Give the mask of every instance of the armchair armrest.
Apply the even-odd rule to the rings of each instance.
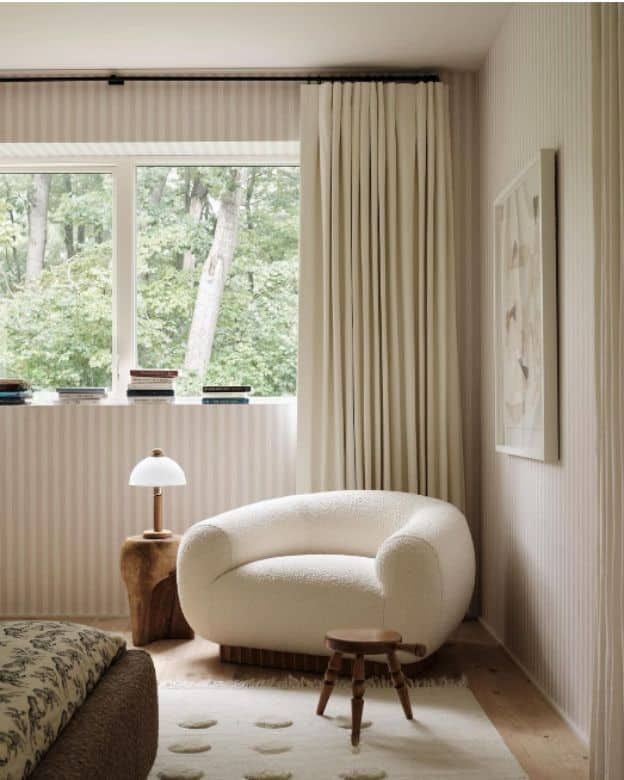
[[[204,611],[211,584],[232,567],[232,552],[230,539],[223,529],[206,521],[194,525],[183,537],[178,550],[177,565],[177,586],[181,609],[188,623],[194,626],[202,625],[199,621]]]
[[[177,560],[178,580],[179,590],[184,591],[197,585],[206,586],[213,582],[232,567],[232,546],[227,533],[224,529],[207,521],[203,521],[197,524],[183,536],[179,547]]]
[[[474,585],[475,563],[473,543],[464,515],[452,506],[441,501],[439,505],[416,511],[410,520],[382,543],[378,550],[375,563],[377,575],[381,584],[384,598],[384,624],[401,632],[406,643],[421,642],[423,638],[414,634],[414,626],[427,627],[427,633],[434,638],[427,643],[427,652],[433,652],[464,617]]]
[[[300,510],[302,499],[295,496],[261,502],[231,510],[193,525],[183,536],[178,552],[177,565],[177,583],[181,607],[190,625],[201,625],[201,615],[211,612],[207,605],[212,590],[211,585],[227,572],[244,564],[264,558],[305,552],[307,547],[304,530],[304,516]]]

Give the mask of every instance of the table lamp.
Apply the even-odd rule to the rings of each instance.
[[[143,537],[147,539],[163,539],[172,536],[172,531],[163,528],[162,521],[162,486],[177,486],[187,484],[183,469],[172,459],[163,455],[162,449],[154,448],[151,455],[137,463],[130,474],[129,485],[134,486],[153,487],[154,503],[154,513],[153,530],[144,530]]]

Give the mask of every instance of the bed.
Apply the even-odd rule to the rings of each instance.
[[[148,654],[139,650],[127,650],[123,638],[80,625],[47,621],[0,621],[0,779],[19,780],[26,777],[43,780],[145,780],[156,756],[158,732],[157,689],[153,664]]]

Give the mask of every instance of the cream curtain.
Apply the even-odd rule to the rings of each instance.
[[[600,528],[598,572],[598,620],[595,662],[591,747],[591,776],[593,780],[622,780],[624,776],[624,388],[624,36],[624,5],[614,4],[592,6],[593,66],[593,156],[596,263],[595,288],[596,310],[596,365],[598,424],[598,455]]]
[[[298,490],[349,489],[394,489],[411,491],[447,499],[463,508],[464,488],[456,314],[455,263],[448,88],[441,84],[334,83],[302,87],[301,102],[301,238],[298,412]]]

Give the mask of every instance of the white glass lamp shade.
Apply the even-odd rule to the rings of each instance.
[[[135,465],[130,475],[129,486],[161,487],[186,485],[185,473],[178,463],[166,456],[162,455],[153,455],[145,458]]]

